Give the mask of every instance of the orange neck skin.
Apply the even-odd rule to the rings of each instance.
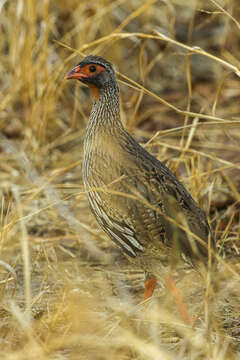
[[[88,87],[91,89],[96,100],[97,102],[99,95],[99,90],[96,86],[92,84],[88,84]]]

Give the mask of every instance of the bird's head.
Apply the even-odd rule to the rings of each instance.
[[[112,66],[110,62],[101,57],[93,55],[90,55],[86,57],[76,66],[67,74],[66,79],[75,79],[79,80],[89,86],[93,92],[96,99],[98,98],[100,90],[107,87],[110,84],[115,84],[116,82],[115,77],[115,73]]]

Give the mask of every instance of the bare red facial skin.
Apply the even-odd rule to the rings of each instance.
[[[85,65],[84,67],[81,67],[78,65],[74,68],[67,74],[66,79],[76,79],[80,80],[85,79],[96,76],[97,75],[101,72],[106,70],[103,66],[92,63],[92,64]],[[95,85],[91,83],[87,83],[87,84],[92,91],[97,101],[99,94],[99,90]]]
[[[99,89],[94,84],[90,84],[89,82],[88,86],[92,91],[93,94],[97,102],[99,95]]]
[[[81,67],[81,72],[85,74],[88,77],[95,76],[99,74],[100,72],[105,71],[107,70],[103,67],[103,66],[95,64],[90,64],[88,65],[87,65],[82,68]],[[93,71],[93,68],[95,68],[95,71]]]

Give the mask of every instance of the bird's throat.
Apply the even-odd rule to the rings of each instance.
[[[93,94],[97,102],[99,95],[99,89],[94,84],[90,84],[89,82],[88,86],[92,91]]]
[[[103,132],[106,133],[113,134],[124,128],[123,127],[120,117],[120,111],[119,94],[118,89],[113,88],[109,87],[110,88],[102,89],[96,93],[97,97],[92,109],[88,123],[86,136],[98,136],[98,134]]]

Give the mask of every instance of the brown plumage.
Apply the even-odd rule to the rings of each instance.
[[[182,184],[166,166],[142,148],[124,128],[120,118],[119,89],[111,63],[100,57],[91,55],[86,57],[67,75],[68,79],[76,78],[86,84],[93,90],[96,100],[93,106],[88,123],[84,142],[83,173],[83,180],[91,209],[101,227],[133,262],[149,273],[157,273],[162,263],[168,260],[172,248],[174,247],[176,253],[184,252],[193,259],[207,259],[208,238],[213,244],[208,223],[205,215]]]

